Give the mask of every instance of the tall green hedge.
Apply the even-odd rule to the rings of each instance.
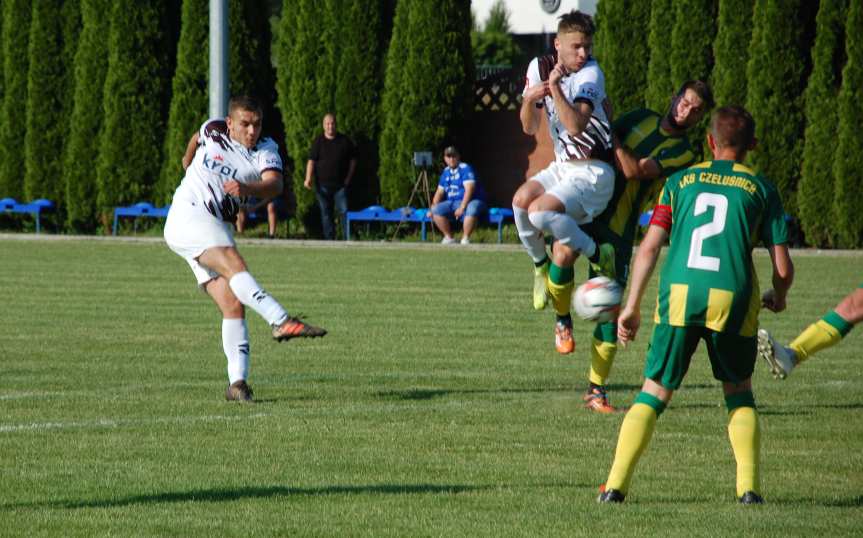
[[[836,148],[836,134],[839,117],[837,112],[840,83],[836,66],[841,66],[845,56],[844,29],[848,0],[821,2],[816,21],[817,32],[815,44],[812,50],[813,71],[809,78],[804,96],[806,125],[803,148],[802,168],[797,198],[800,217],[807,243],[819,246],[834,246],[837,232],[834,210],[834,181],[833,166]]]
[[[676,17],[671,36],[672,45],[671,64],[672,81],[676,90],[687,80],[699,80],[708,81],[714,64],[712,45],[716,34],[716,0],[675,0]],[[689,130],[687,135],[697,149],[701,145],[706,149],[705,133],[709,119],[706,114],[701,122]]]
[[[4,91],[2,107],[0,111],[0,126],[21,125],[26,115],[28,68],[28,51],[31,5],[30,0],[3,0],[3,17],[2,42],[4,66]],[[21,200],[24,194],[24,172],[25,166],[24,153],[21,149],[25,133],[20,127],[16,129],[8,128],[0,129],[0,197],[11,197]]]
[[[182,4],[181,27],[177,49],[177,61],[172,83],[172,95],[164,144],[164,153],[158,182],[153,197],[156,203],[162,205],[169,202],[183,175],[181,160],[189,140],[206,118],[208,108],[209,30],[208,18],[201,15],[209,10],[209,0],[184,0]]]
[[[103,92],[108,63],[108,46],[105,36],[109,34],[110,24],[109,16],[112,0],[81,0],[82,26],[74,62],[74,77],[73,106],[70,117],[69,134],[64,155],[63,178],[68,229],[75,232],[94,231],[97,225],[96,212],[97,183],[93,168],[94,161],[99,154],[101,129],[103,124]]]
[[[805,87],[804,75],[808,50],[802,45],[801,8],[802,0],[757,0],[749,62],[747,66],[748,90],[746,106],[756,120],[756,134],[760,145],[750,154],[752,162],[757,169],[776,184],[783,200],[786,211],[796,215],[795,192],[799,176],[802,148],[803,124],[802,97]]]
[[[387,61],[395,61],[400,57],[405,64],[397,87],[385,86],[385,93],[396,92],[395,99],[385,97],[383,114],[389,118],[398,117],[399,127],[396,131],[394,148],[381,145],[381,176],[382,199],[384,205],[396,207],[408,203],[416,173],[411,165],[413,151],[432,150],[438,157],[445,144],[467,142],[459,137],[465,121],[469,121],[472,105],[472,88],[474,73],[469,41],[470,23],[469,5],[459,0],[412,0],[407,17],[407,46],[403,51],[391,50]],[[384,152],[395,160],[384,166]],[[399,3],[397,10],[397,24],[401,21],[399,11],[404,7]],[[391,83],[388,77],[384,85]],[[415,200],[414,204],[426,204]]]
[[[842,84],[838,100],[839,127],[838,132],[838,145],[834,162],[836,220],[838,226],[839,246],[850,248],[863,247],[863,164],[863,134],[860,129],[863,124],[863,34],[859,31],[863,26],[863,0],[850,0],[845,28],[847,29],[845,47],[847,58],[842,74]]]
[[[315,78],[318,110],[321,117],[324,113],[335,111],[335,91],[339,56],[347,48],[354,45],[354,42],[347,46],[342,46],[342,30],[355,25],[356,21],[344,19],[344,14],[340,9],[337,13],[338,7],[344,8],[348,2],[344,0],[319,0],[321,12],[320,45],[315,72]],[[337,127],[341,130],[341,126]]]
[[[400,131],[403,117],[399,114],[388,112],[398,110],[402,99],[401,89],[405,75],[405,65],[404,60],[409,40],[409,15],[411,8],[411,0],[400,0],[396,5],[392,34],[386,57],[386,65],[381,107],[380,163],[378,174],[380,182],[381,200],[391,200],[398,197],[397,179],[404,174],[412,176],[413,172],[409,163],[402,162],[410,157],[400,153]]]
[[[28,51],[29,61],[26,114],[26,133],[24,138],[25,170],[24,177],[25,197],[29,199],[46,198],[58,203],[63,203],[62,161],[64,144],[67,138],[69,96],[71,87],[68,82],[71,78],[71,58],[66,57],[64,38],[77,42],[77,26],[69,25],[73,35],[64,36],[63,2],[52,0],[34,0],[32,7],[30,34]],[[77,9],[77,1],[72,3]],[[75,12],[69,9],[66,14]]]
[[[314,226],[314,221],[310,217],[310,211],[314,203],[314,194],[303,187],[308,152],[315,136],[321,132],[322,110],[322,97],[318,93],[316,74],[319,57],[323,54],[320,36],[323,23],[324,8],[317,0],[294,0],[292,10],[287,10],[287,2],[283,9],[280,33],[280,42],[291,40],[289,57],[286,64],[279,66],[280,72],[279,76],[287,81],[287,94],[280,94],[279,101],[285,125],[287,148],[294,165],[292,181],[297,203],[297,218],[307,226]]]
[[[676,89],[672,77],[670,58],[671,54],[671,36],[675,21],[675,10],[673,0],[652,0],[648,37],[649,59],[647,73],[646,88],[644,94],[645,105],[649,108],[662,114],[669,108],[671,96]]]
[[[350,191],[350,200],[353,206],[364,207],[376,202],[380,190],[377,180],[378,158],[378,146],[377,141],[380,130],[379,97],[383,87],[383,10],[380,2],[370,4],[363,0],[349,0],[341,17],[353,22],[343,27],[340,37],[343,42],[353,44],[343,48],[338,59],[334,98],[334,109],[338,119],[339,129],[348,134],[357,146],[357,168]]]
[[[151,199],[154,184],[160,170],[165,119],[162,115],[170,80],[165,75],[164,66],[175,63],[164,55],[168,49],[161,40],[165,37],[161,30],[166,8],[164,0],[145,3],[113,3],[110,12],[111,27],[108,37],[108,67],[104,89],[104,124],[97,167],[98,188],[97,205],[103,224],[107,228],[113,207]]]
[[[648,40],[651,6],[652,2],[641,0],[604,0],[597,5],[596,21],[598,29],[594,42],[595,54],[605,74],[607,91],[617,115],[629,110],[644,107],[644,96],[650,52],[648,46]]]
[[[722,106],[731,104],[744,105],[746,101],[747,90],[746,69],[752,30],[752,18],[755,0],[720,0],[719,5],[717,34],[712,46],[715,63],[710,78],[712,88],[716,102]]]
[[[189,139],[207,118],[208,110],[209,54],[209,19],[200,15],[209,11],[209,0],[183,0],[180,35],[177,49],[177,62],[172,81],[172,95],[159,182],[155,189],[154,198],[160,204],[168,203],[183,175],[181,160]],[[271,38],[264,0],[230,0],[228,7],[229,41],[229,85],[231,95],[246,94],[258,97],[264,109],[265,130],[272,132],[277,121],[274,117],[274,75],[269,55]]]

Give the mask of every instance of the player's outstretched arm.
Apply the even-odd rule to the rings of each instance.
[[[649,280],[654,270],[660,251],[668,236],[668,232],[662,227],[657,225],[651,225],[644,239],[639,246],[632,268],[630,289],[625,306],[618,319],[618,338],[624,343],[635,339],[640,323],[640,314],[641,302]]]

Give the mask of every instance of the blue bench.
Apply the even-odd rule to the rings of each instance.
[[[388,210],[381,206],[371,206],[360,211],[350,211],[346,213],[345,226],[345,236],[346,240],[350,240],[350,235],[351,223],[355,221],[366,222],[376,221],[379,222],[391,222],[398,223],[405,222],[420,223],[421,227],[421,238],[425,242],[427,234],[427,223],[431,222],[428,210],[423,208],[417,209],[410,207],[404,207],[393,210]]]
[[[166,218],[170,208],[170,204],[160,208],[155,207],[151,204],[146,202],[141,202],[131,206],[119,207],[114,207],[113,231],[113,235],[117,236],[118,228],[118,222],[120,217],[131,217],[136,219],[141,217],[152,218]],[[134,224],[136,232],[137,219]]]
[[[25,213],[35,215],[36,233],[40,233],[41,229],[41,214],[44,212],[49,212],[54,210],[54,203],[45,199],[38,199],[28,203],[20,203],[12,198],[5,198],[0,201],[0,211],[7,213]]]
[[[392,222],[399,223],[404,222],[419,223],[421,227],[421,241],[427,241],[427,223],[432,222],[430,211],[425,208],[416,209],[411,207],[405,207],[394,210],[388,210],[381,206],[371,206],[360,211],[347,211],[345,222],[345,240],[350,240],[351,223],[356,221],[363,222]],[[488,213],[487,222],[497,225],[498,237],[498,243],[502,243],[502,226],[505,221],[514,219],[512,209],[504,208],[491,208]]]

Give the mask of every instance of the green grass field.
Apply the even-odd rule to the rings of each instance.
[[[734,499],[734,470],[720,385],[712,379],[705,353],[700,350],[684,385],[660,420],[651,446],[641,461],[626,505],[597,505],[597,486],[605,480],[623,415],[601,416],[580,408],[589,362],[586,352],[592,326],[576,324],[577,353],[562,359],[552,348],[552,314],[530,308],[531,263],[516,247],[443,248],[438,245],[367,245],[346,247],[274,242],[240,245],[257,279],[293,313],[302,313],[331,331],[325,339],[275,344],[264,322],[250,312],[254,406],[224,402],[226,378],[218,312],[196,288],[187,264],[157,241],[33,240],[31,236],[0,236],[0,350],[3,359],[0,386],[0,535],[5,536],[804,536],[859,536],[863,517],[863,369],[860,328],[779,383],[759,363],[753,380],[763,426],[763,507],[740,507]],[[863,254],[796,256],[797,279],[786,314],[763,313],[761,322],[787,341],[862,281]],[[639,389],[650,322],[636,343],[619,353],[612,377],[612,404],[629,405]],[[769,281],[769,258],[757,257],[763,288]]]

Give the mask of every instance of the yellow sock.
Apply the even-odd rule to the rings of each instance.
[[[789,346],[795,353],[798,363],[807,359],[816,352],[834,345],[842,339],[842,335],[837,328],[823,320],[820,320],[805,329]]]
[[[756,410],[752,407],[738,407],[729,412],[728,432],[733,451],[737,464],[737,475],[736,490],[738,498],[748,491],[760,493],[759,459],[760,449],[760,429]]]
[[[555,310],[556,314],[560,316],[565,316],[570,313],[572,293],[574,286],[574,271],[572,267],[561,267],[551,262],[549,269],[547,279],[547,288],[550,301]]]
[[[640,457],[652,438],[658,414],[656,410],[648,404],[636,402],[627,413],[621,426],[614,460],[606,484],[606,490],[614,489],[627,494],[635,467]]]
[[[589,381],[597,385],[604,385],[609,376],[610,371],[616,354],[617,346],[616,342],[605,342],[593,337],[591,351],[591,364]]]

